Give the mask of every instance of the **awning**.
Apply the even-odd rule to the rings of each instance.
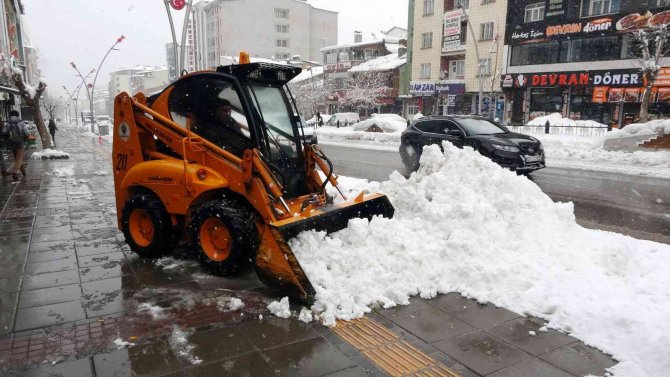
[[[18,90],[15,88],[5,86],[1,86],[0,84],[0,92],[5,92],[13,94],[18,95],[20,94],[19,90]]]

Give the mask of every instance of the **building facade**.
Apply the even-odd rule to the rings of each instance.
[[[193,60],[194,70],[204,70],[208,68],[207,61],[208,52],[207,15],[206,8],[212,2],[207,0],[205,1],[201,1],[193,5],[192,9],[191,20],[193,34],[191,45],[193,56]]]
[[[513,124],[522,124],[536,117],[551,113],[560,113],[567,118],[589,120],[620,127],[634,121],[639,111],[644,79],[641,70],[640,51],[634,33],[667,21],[670,2],[666,0],[614,0],[610,1],[590,0],[509,0],[505,43],[507,67],[501,79],[506,101],[505,120]],[[666,100],[670,95],[670,69],[662,69],[660,77],[654,85],[653,101],[650,105],[650,113],[667,117],[670,113],[670,107]],[[670,59],[661,59],[661,67],[670,67]]]
[[[329,46],[321,49],[323,64],[324,80],[331,93],[328,97],[328,110],[330,114],[344,110],[351,111],[350,107],[346,105],[350,81],[355,75],[364,73],[383,72],[386,77],[388,73],[389,81],[383,85],[393,89],[384,100],[385,107],[392,107],[398,96],[400,77],[400,72],[405,65],[406,45],[407,41],[401,38],[384,35],[370,41],[364,41],[361,32],[354,32],[354,43]],[[407,30],[397,27],[390,30],[399,35],[407,35]],[[356,68],[361,65],[366,65],[361,69]],[[376,80],[379,85],[381,80]]]
[[[199,68],[213,68],[220,65],[220,56],[237,56],[241,50],[247,52],[253,57],[286,60],[299,56],[303,60],[320,62],[321,58],[320,48],[337,43],[338,23],[338,13],[313,7],[304,0],[214,0],[201,6],[200,16],[196,15],[195,37]]]
[[[131,95],[141,92],[148,96],[156,93],[162,90],[171,82],[169,76],[169,71],[167,67],[141,66],[131,68],[122,68],[110,73],[110,79],[107,91],[108,95],[107,106],[108,109],[113,109],[113,102],[115,97],[120,93],[125,92]]]
[[[409,34],[412,40],[411,47],[411,79],[409,93],[405,98],[405,110],[408,117],[419,111],[425,114],[471,114],[479,112],[479,92],[483,93],[481,115],[502,115],[502,94],[498,77],[504,64],[503,39],[505,28],[507,1],[503,0],[415,0],[410,2],[412,20]]]

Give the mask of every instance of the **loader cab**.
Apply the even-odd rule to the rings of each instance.
[[[279,66],[264,64],[246,64],[219,68],[216,72],[195,73],[180,79],[156,97],[149,99],[150,103],[167,103],[167,111],[171,119],[183,127],[189,127],[193,133],[214,143],[241,158],[246,149],[257,148],[281,180],[289,198],[304,195],[309,192],[306,181],[306,172],[300,135],[301,120],[294,102],[286,87],[288,80],[300,72],[300,68]],[[227,107],[230,111],[221,111]]]

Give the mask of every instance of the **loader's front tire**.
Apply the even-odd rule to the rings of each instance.
[[[255,217],[251,212],[229,200],[221,200],[207,203],[194,212],[190,225],[190,234],[194,249],[204,266],[216,275],[225,276],[232,276],[249,266],[255,257],[259,244],[259,237],[255,222]]]
[[[132,251],[133,251],[143,258],[157,258],[169,252],[172,246],[172,235],[173,231],[170,217],[162,203],[155,195],[148,193],[140,193],[132,196],[126,203],[123,209],[122,218],[122,223],[124,236]]]

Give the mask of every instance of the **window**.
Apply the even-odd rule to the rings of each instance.
[[[279,47],[288,47],[288,40],[284,39],[277,39],[276,42],[276,46]]]
[[[670,0],[656,0],[656,6],[659,7],[670,6]],[[652,4],[653,2],[653,0],[652,0]]]
[[[276,18],[280,18],[285,19],[289,18],[289,10],[285,9],[275,9],[275,14]]]
[[[434,0],[424,0],[423,5],[423,15],[425,16],[434,14]]]
[[[419,130],[423,132],[430,133],[438,133],[439,125],[438,121],[432,121],[428,120],[430,121],[423,121],[416,123],[415,127]]]
[[[620,58],[621,50],[621,40],[619,36],[611,36],[609,37],[602,37],[578,39],[572,41],[570,60],[574,62],[594,61],[605,60],[615,60]]]
[[[491,75],[491,59],[489,58],[483,58],[479,60],[479,69],[480,75]]]
[[[336,52],[326,53],[326,58],[325,60],[327,64],[333,64],[337,63],[337,54]]]
[[[496,1],[494,0],[482,0],[481,3],[482,5],[494,3]]]
[[[431,65],[430,63],[422,63],[420,67],[420,78],[423,79],[430,79],[432,74]]]
[[[464,77],[465,65],[465,60],[451,60],[449,63],[449,78],[451,79],[458,78],[462,78]]]
[[[425,49],[432,48],[432,41],[433,33],[431,32],[427,33],[423,33],[422,36],[422,48]]]
[[[582,7],[581,11],[582,17],[587,17],[603,15],[608,14],[620,12],[619,11],[620,0],[582,0]]]
[[[465,45],[467,41],[468,27],[467,22],[463,22],[462,24],[461,22],[461,29],[460,33],[461,39],[461,44],[464,45]]]
[[[358,61],[364,61],[365,59],[365,54],[363,50],[354,50],[353,53],[354,55],[353,60]]]
[[[456,0],[458,5],[461,7],[459,8],[468,9],[469,9],[469,0]]]
[[[540,3],[536,3],[527,5],[525,9],[525,23],[540,21],[544,19],[545,7],[545,3],[544,2]]]
[[[375,49],[365,49],[365,61],[377,58],[379,55],[379,50]]]
[[[493,38],[493,29],[494,23],[492,22],[486,22],[488,23],[484,23],[480,24],[480,40],[492,40]]]
[[[288,53],[276,52],[275,55],[275,59],[281,60],[290,58]]]
[[[281,25],[277,24],[276,27],[276,32],[281,33],[288,33],[289,31],[289,25]]]
[[[451,121],[443,121],[439,123],[438,127],[438,131],[441,133],[446,134],[450,131],[459,131],[463,132],[458,125]]]

